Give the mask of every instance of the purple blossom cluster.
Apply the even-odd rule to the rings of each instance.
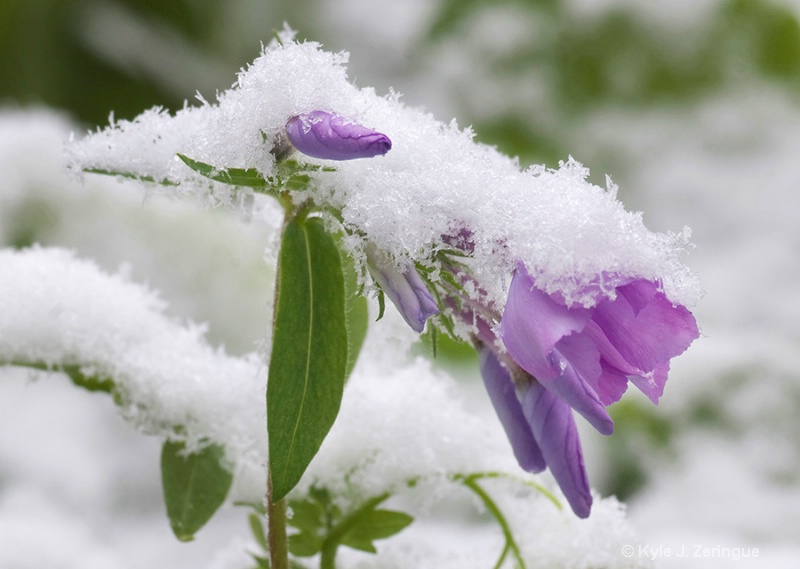
[[[530,473],[550,469],[575,514],[585,519],[591,512],[592,498],[573,412],[579,413],[604,436],[613,433],[614,425],[606,407],[620,399],[630,381],[656,404],[664,390],[671,359],[683,353],[700,334],[693,315],[683,306],[670,301],[656,281],[597,274],[597,285],[586,291],[596,297],[593,307],[570,303],[558,294],[549,294],[539,287],[523,261],[517,264],[502,314],[488,302],[477,301],[455,286],[447,286],[440,307],[413,265],[400,269],[380,252],[368,247],[368,264],[374,279],[414,330],[422,333],[427,319],[443,310],[470,325],[486,389],[521,467]],[[290,118],[286,126],[288,138],[296,150],[315,158],[344,160],[382,155],[392,149],[389,137],[327,112],[315,111]],[[442,243],[472,254],[470,230],[463,230],[455,237],[444,236]],[[456,265],[445,267],[459,281],[481,287]],[[599,286],[605,282],[616,283],[609,291]]]

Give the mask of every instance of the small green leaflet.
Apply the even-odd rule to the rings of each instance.
[[[289,504],[294,514],[287,523],[300,531],[288,537],[290,553],[298,557],[309,557],[321,552],[334,556],[337,548],[342,545],[370,553],[377,553],[373,541],[387,538],[397,534],[413,522],[413,518],[406,513],[376,508],[388,498],[387,494],[368,500],[355,510],[343,514],[331,500],[327,490],[313,489],[306,499],[291,500]]]
[[[300,557],[310,557],[321,551],[331,518],[339,516],[340,512],[331,502],[326,492],[313,492],[310,498],[303,500],[291,500],[289,504],[293,514],[287,523],[301,531],[289,536],[289,551],[294,555]]]
[[[179,184],[165,179],[163,180],[156,180],[152,176],[132,174],[134,173],[116,171],[98,168],[84,168],[83,171],[87,173],[118,177],[135,180],[146,183],[153,183],[165,186],[175,186]]]
[[[49,365],[42,362],[34,362],[12,361],[10,365],[29,368],[49,372],[61,372],[68,376],[75,385],[83,388],[91,392],[101,392],[114,394],[115,383],[112,379],[95,375],[88,375],[84,372],[92,367],[88,366],[83,366],[76,364]],[[5,365],[9,365],[4,362],[0,360],[0,366]]]
[[[226,184],[256,188],[264,188],[273,184],[262,176],[257,170],[253,169],[229,168],[220,168],[198,161],[192,159],[182,154],[177,154],[178,158],[194,171],[212,180]]]
[[[263,551],[268,552],[269,548],[268,544],[266,531],[262,523],[261,518],[258,514],[251,512],[248,519],[252,535]]]
[[[186,164],[190,169],[207,178],[218,182],[236,186],[250,187],[257,192],[275,195],[279,190],[284,189],[292,191],[300,191],[306,189],[311,178],[305,172],[324,171],[335,171],[334,168],[317,165],[299,163],[294,160],[284,160],[276,165],[277,175],[273,177],[265,177],[255,169],[230,168],[218,167],[192,159],[182,154],[177,154],[178,158]]]
[[[224,449],[221,445],[212,444],[193,454],[185,454],[185,443],[167,441],[163,447],[161,457],[162,483],[168,518],[173,531],[177,538],[182,541],[191,541],[194,536],[211,517],[224,501],[232,482],[232,473],[224,462]]]
[[[269,445],[269,463],[273,486],[272,502],[278,502],[297,484],[327,435],[338,413],[342,397],[348,356],[348,339],[345,310],[345,288],[340,255],[335,242],[319,218],[295,218],[287,224],[284,230],[279,257],[274,331],[267,390],[267,426]]]
[[[341,539],[341,544],[358,550],[373,553],[377,552],[373,542],[375,540],[388,538],[400,532],[413,522],[413,517],[402,512],[387,510],[369,510],[358,517]]]

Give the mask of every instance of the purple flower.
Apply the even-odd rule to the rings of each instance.
[[[603,434],[611,434],[614,425],[604,407],[618,400],[625,391],[629,380],[656,403],[663,392],[669,368],[669,360],[685,351],[699,333],[694,317],[684,306],[672,304],[653,282],[637,278],[615,288],[615,298],[602,297],[594,307],[569,306],[557,295],[549,295],[537,288],[534,279],[521,264],[514,273],[500,327],[500,335],[509,354],[517,364],[582,415]]]
[[[481,374],[490,399],[511,444],[515,456],[522,469],[536,474],[548,467],[562,490],[574,513],[581,518],[588,518],[592,503],[592,497],[584,465],[579,437],[570,406],[564,401],[524,372],[517,382],[512,381],[511,374],[491,350],[483,344],[479,349]]]
[[[462,251],[468,255],[472,255],[475,249],[474,234],[469,228],[462,227],[457,230],[450,233],[442,234],[441,238],[443,243],[452,248]]]
[[[524,413],[513,382],[508,371],[490,349],[482,345],[478,350],[480,369],[486,390],[506,434],[510,442],[515,456],[518,462],[523,469],[530,472],[540,472],[546,468],[546,462]]]
[[[616,287],[613,299],[604,296],[591,308],[568,304],[558,295],[550,295],[537,288],[534,279],[520,263],[513,277],[505,309],[500,322],[499,333],[507,351],[498,348],[493,329],[484,318],[472,311],[462,312],[462,317],[473,322],[485,386],[520,466],[527,471],[536,472],[549,468],[577,516],[588,517],[592,500],[572,410],[579,412],[604,435],[613,432],[613,423],[605,408],[620,398],[630,380],[656,404],[663,391],[671,358],[685,351],[699,333],[694,318],[684,306],[672,304],[653,282],[642,279],[632,279]]]
[[[384,292],[389,298],[412,329],[419,333],[423,331],[426,320],[431,316],[439,313],[439,309],[430,292],[414,267],[410,265],[406,270],[401,270],[383,253],[369,245],[367,249],[367,261],[371,275]]]
[[[290,117],[286,124],[286,133],[291,144],[301,153],[317,158],[336,160],[346,160],[372,157],[386,154],[391,148],[392,144],[389,138],[385,135],[351,122],[340,116],[319,110]]]

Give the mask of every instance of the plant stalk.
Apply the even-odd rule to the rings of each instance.
[[[267,506],[268,538],[270,565],[271,569],[289,569],[288,548],[287,529],[287,506],[285,497],[274,504],[272,500],[272,484],[271,473],[268,468],[267,497]]]

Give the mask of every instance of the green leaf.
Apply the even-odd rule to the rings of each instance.
[[[69,364],[67,365],[56,366],[53,370],[61,372],[68,376],[75,385],[83,388],[91,392],[102,392],[112,394],[115,386],[114,381],[108,378],[102,378],[95,375],[87,375],[80,365]]]
[[[302,163],[292,159],[289,159],[278,162],[277,166],[279,178],[286,178],[299,173],[316,171],[331,172],[337,171],[334,167],[314,164]]]
[[[304,499],[289,500],[289,506],[292,511],[292,517],[286,522],[300,532],[289,536],[289,550],[294,556],[305,557],[313,556],[321,550],[325,537],[333,520],[340,516],[340,511],[331,501],[328,492],[323,489],[312,489],[310,496]]]
[[[288,537],[288,549],[291,554],[298,557],[310,557],[315,555],[320,552],[323,541],[322,537],[308,532],[299,532]]]
[[[87,173],[97,174],[118,177],[134,180],[147,183],[153,183],[165,186],[175,186],[179,184],[165,179],[161,180],[157,180],[150,176],[144,175],[139,175],[127,172],[122,172],[109,170],[98,168],[84,168],[83,171]]]
[[[376,553],[373,541],[390,537],[400,532],[413,522],[413,517],[402,512],[387,510],[370,510],[365,512],[360,516],[343,536],[340,543],[349,547],[365,552]]]
[[[168,518],[173,531],[177,538],[182,541],[191,541],[194,536],[211,517],[224,501],[232,482],[232,474],[224,462],[224,449],[221,445],[212,444],[193,454],[185,454],[185,443],[168,441],[163,446],[161,460],[162,483]]]
[[[269,550],[267,539],[266,532],[260,517],[256,513],[251,513],[248,519],[251,531],[255,540],[264,551],[268,551]]]
[[[311,179],[306,172],[323,171],[335,171],[335,168],[317,165],[300,163],[294,160],[281,161],[276,165],[277,175],[273,177],[265,177],[255,169],[229,168],[218,167],[192,159],[182,154],[176,154],[190,169],[207,178],[218,182],[238,186],[249,187],[260,193],[274,194],[283,189],[294,191],[298,191],[306,189]]]
[[[297,174],[292,176],[282,183],[282,186],[291,191],[300,191],[306,189],[309,183],[311,178],[307,175],[301,174]]]
[[[306,531],[314,533],[326,525],[325,520],[326,514],[324,505],[312,500],[290,500],[289,505],[292,510],[292,515],[287,524],[302,531]]]
[[[227,184],[255,188],[264,188],[273,184],[262,176],[257,170],[253,169],[229,168],[218,168],[202,162],[194,160],[182,154],[176,154],[189,168],[203,176],[215,181]]]
[[[242,506],[251,508],[255,512],[259,514],[263,517],[267,515],[267,510],[265,506],[261,503],[257,502],[243,501],[236,501],[232,503],[235,506]]]
[[[382,319],[385,313],[385,297],[384,293],[382,289],[378,288],[377,293],[377,298],[379,306],[379,312],[377,317],[376,322]]]
[[[50,365],[40,362],[34,362],[12,361],[9,365],[29,368],[49,372],[60,372],[68,376],[75,385],[92,392],[101,392],[113,394],[115,386],[114,380],[94,375],[87,375],[86,372],[89,368],[74,364]],[[5,362],[0,361],[0,365],[6,365]]]
[[[322,444],[338,413],[342,397],[347,361],[348,343],[345,310],[345,292],[341,260],[335,241],[318,218],[293,219],[285,226],[279,259],[274,331],[267,390],[267,425],[269,444],[269,462],[272,478],[274,503],[284,497],[297,483]]]
[[[353,259],[344,251],[340,248],[343,269],[345,290],[345,310],[348,346],[348,354],[345,378],[349,377],[355,365],[367,334],[369,324],[367,299],[362,294],[358,282],[358,278]]]

